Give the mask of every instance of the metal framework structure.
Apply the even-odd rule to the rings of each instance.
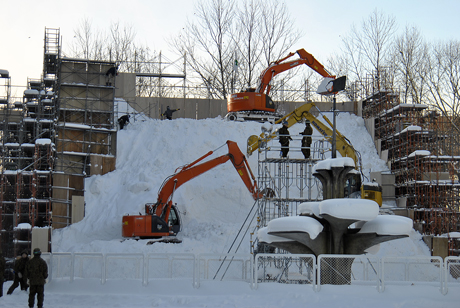
[[[323,199],[320,182],[312,174],[313,167],[317,161],[324,159],[324,155],[330,148],[330,144],[321,140],[314,140],[311,150],[311,155],[309,159],[291,158],[280,158],[279,155],[281,149],[277,139],[273,139],[265,148],[258,152],[258,184],[261,191],[272,192],[257,200],[258,214],[258,228],[266,226],[270,220],[281,217],[298,215],[298,205],[303,202],[310,201],[318,201]],[[290,144],[290,154],[301,151],[301,141],[299,136],[291,135],[293,139]]]
[[[16,255],[22,250],[31,248],[31,228],[46,226],[56,228],[64,227],[72,223],[74,207],[72,200],[74,196],[83,196],[84,188],[84,177],[94,174],[101,174],[114,170],[116,149],[116,128],[114,112],[114,100],[115,82],[106,74],[109,68],[116,66],[113,62],[60,58],[60,30],[45,28],[43,74],[40,79],[29,79],[21,101],[12,102],[10,80],[6,71],[2,70],[1,78],[5,95],[0,94],[1,139],[0,190],[0,228],[1,232],[0,243],[5,256],[12,257]]]
[[[398,93],[392,90],[390,83],[385,81],[384,74],[379,74],[379,80],[375,77],[370,78],[366,88],[367,96],[362,102],[363,118],[374,118],[375,139],[380,143],[381,152],[388,156],[388,163],[395,178],[395,190],[398,203],[414,209],[414,222],[421,224],[423,233],[428,234],[438,235],[460,230],[459,212],[460,196],[460,185],[458,175],[460,160],[460,145],[457,138],[457,133],[452,123],[453,119],[448,116],[443,116],[425,104],[405,104],[400,102]],[[458,254],[458,242],[451,240],[450,254]]]

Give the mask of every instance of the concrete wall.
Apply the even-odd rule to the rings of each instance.
[[[197,119],[214,118],[219,116],[224,117],[227,113],[227,100],[211,99],[181,98],[149,97],[135,97],[135,74],[129,73],[120,73],[116,80],[116,87],[115,96],[126,100],[136,111],[141,112],[152,118],[159,119],[161,114],[165,111],[168,105],[172,109],[181,109],[173,114],[173,118],[188,118]],[[303,105],[306,102],[285,102],[280,107],[280,112],[286,114]],[[336,109],[339,111],[356,113],[357,106],[352,102],[336,103]],[[332,110],[332,102],[314,102],[321,111],[328,111]]]

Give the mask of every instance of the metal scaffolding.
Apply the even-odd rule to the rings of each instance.
[[[114,102],[115,80],[108,80],[107,70],[117,64],[110,62],[60,58],[60,34],[59,29],[45,28],[43,75],[38,79],[29,79],[21,101],[12,102],[9,72],[0,69],[2,88],[0,95],[1,142],[0,207],[0,243],[5,256],[12,257],[19,254],[20,250],[31,248],[31,230],[35,227],[65,227],[75,221],[74,212],[83,213],[77,206],[84,207],[80,200],[74,204],[73,197],[78,196],[82,198],[84,191],[84,177],[94,174],[101,174],[112,171],[115,167],[116,141],[116,129],[114,111]]]
[[[391,170],[395,177],[395,191],[398,204],[405,207],[414,209],[414,222],[421,225],[423,233],[437,235],[460,230],[458,218],[460,199],[460,187],[458,176],[460,160],[460,145],[456,138],[456,131],[449,116],[442,116],[425,104],[410,104],[400,103],[398,93],[392,90],[390,83],[385,82],[384,74],[378,74],[380,79],[373,77],[367,86],[367,98],[362,101],[363,118],[373,118],[376,144],[380,144],[381,157],[386,157]],[[377,85],[380,80],[385,86]]]

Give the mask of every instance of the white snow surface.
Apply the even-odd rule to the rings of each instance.
[[[323,229],[323,227],[321,223],[315,219],[307,216],[292,216],[290,217],[284,217],[278,218],[271,220],[268,224],[268,232],[284,232],[282,231],[290,232],[295,231],[308,233],[311,239],[315,239],[318,235]]]
[[[320,202],[310,201],[312,202],[305,202],[298,205],[299,214],[311,214],[319,218],[322,218],[320,214],[319,207]]]
[[[230,162],[215,168],[181,186],[173,196],[182,214],[183,230],[178,236],[183,242],[179,244],[156,243],[146,246],[147,240],[121,240],[121,220],[125,213],[143,213],[145,202],[155,202],[162,182],[178,167],[191,162],[230,140],[236,141],[244,153],[249,135],[260,135],[262,124],[253,122],[241,123],[229,122],[218,118],[202,120],[180,119],[165,121],[147,119],[143,122],[133,121],[117,134],[117,161],[116,170],[103,176],[93,176],[85,180],[85,198],[86,206],[85,219],[64,229],[53,230],[52,245],[53,252],[148,253],[226,253],[254,202],[252,198]],[[54,278],[45,288],[45,307],[61,308],[88,307],[302,307],[310,306],[319,307],[457,307],[460,295],[454,288],[444,297],[435,286],[387,286],[385,292],[379,294],[373,286],[322,286],[321,292],[315,292],[309,285],[286,285],[274,283],[260,284],[258,290],[252,290],[246,282],[228,281],[214,281],[202,282],[200,289],[194,289],[190,281],[172,280],[151,281],[148,286],[143,286],[140,281],[109,280],[102,286],[99,281],[77,280],[71,283]],[[343,112],[337,118],[337,128],[362,155],[364,174],[368,176],[370,171],[388,171],[385,162],[379,159],[372,141],[365,128],[363,119]],[[420,234],[411,230],[410,237],[381,244],[378,256],[429,256],[429,251]],[[16,289],[13,295],[5,295],[0,300],[0,307],[25,307],[27,303],[27,293]],[[248,159],[253,172],[257,175],[257,155],[253,155]],[[290,128],[291,135],[297,134],[303,130],[304,125],[296,124]],[[249,235],[242,246],[238,253],[249,252]],[[218,156],[228,153],[225,145],[214,154]],[[8,281],[3,284],[4,295],[12,281]],[[319,133],[314,131],[314,136],[320,137]]]
[[[355,167],[355,164],[352,158],[348,157],[342,157],[333,159],[331,158],[320,161],[314,166],[313,171],[314,172],[317,170],[331,170],[331,168],[336,167],[334,168],[348,166]]]
[[[319,207],[319,215],[328,214],[337,218],[348,219],[353,219],[367,221],[371,220],[377,217],[379,213],[379,205],[375,201],[371,200],[364,199],[344,198],[338,199],[331,199],[325,200],[320,202]]]
[[[268,243],[285,242],[291,242],[296,241],[291,239],[290,239],[274,235],[272,235],[268,234],[268,227],[262,227],[264,228],[260,228],[257,232],[257,238],[258,238],[260,242]]]
[[[409,235],[412,229],[413,223],[412,219],[406,217],[394,215],[380,215],[374,219],[367,222],[363,225],[359,233],[371,233],[375,232],[379,235]]]

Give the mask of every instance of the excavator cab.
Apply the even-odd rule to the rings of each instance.
[[[172,235],[176,235],[177,233],[181,231],[181,219],[179,210],[177,209],[177,205],[172,205],[170,211],[167,224],[169,230]],[[146,205],[145,203],[146,212],[158,218],[160,218],[159,221],[163,222],[163,225],[165,222],[165,211],[162,212],[161,216],[157,216],[153,214],[157,211],[156,210],[158,204],[151,203],[147,203]],[[153,222],[152,225],[152,233],[155,232],[154,229]],[[159,230],[155,231],[159,233]]]

